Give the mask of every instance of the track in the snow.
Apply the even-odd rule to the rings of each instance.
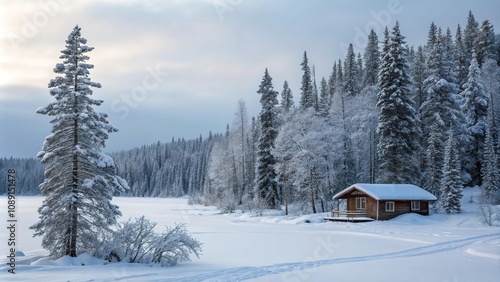
[[[205,273],[201,273],[190,276],[179,277],[176,281],[237,281],[257,278],[265,276],[295,271],[299,271],[322,266],[328,265],[361,262],[397,258],[420,256],[444,252],[461,248],[479,241],[496,239],[500,237],[500,233],[484,235],[438,243],[406,250],[382,254],[365,256],[315,261],[277,264],[267,266],[251,267],[239,267]]]

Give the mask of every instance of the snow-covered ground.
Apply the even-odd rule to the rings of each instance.
[[[326,214],[301,216],[280,216],[275,214],[259,217],[239,213],[221,216],[213,207],[189,206],[186,199],[132,198],[116,198],[112,201],[119,205],[124,219],[145,215],[151,220],[159,222],[157,231],[174,223],[187,223],[188,232],[204,244],[202,256],[172,267],[163,267],[122,263],[104,264],[100,260],[84,256],[74,259],[64,258],[55,262],[46,259],[47,252],[40,247],[41,238],[32,238],[32,231],[27,228],[37,220],[37,208],[41,205],[42,197],[19,197],[17,204],[17,249],[26,255],[17,257],[16,274],[10,274],[6,263],[8,230],[4,227],[0,230],[0,281],[242,281],[362,281],[500,281],[500,228],[487,226],[479,222],[475,211],[478,205],[469,202],[471,195],[476,202],[480,191],[476,189],[465,189],[462,203],[464,212],[457,215],[436,214],[426,217],[413,214],[401,216],[391,221],[362,223],[346,223],[324,222],[320,219]],[[0,207],[3,223],[7,226],[7,197],[0,197]]]

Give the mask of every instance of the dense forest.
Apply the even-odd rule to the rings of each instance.
[[[386,28],[384,34],[369,33],[364,54],[355,54],[352,44],[348,48],[346,57],[333,62],[331,73],[321,76],[317,75],[305,52],[297,64],[303,72],[300,90],[291,90],[285,80],[280,91],[273,90],[272,67],[265,69],[261,84],[255,88],[261,99],[262,109],[258,117],[248,117],[244,100],[237,103],[233,121],[228,124],[226,132],[192,140],[177,139],[111,154],[115,162],[118,174],[127,181],[131,189],[125,192],[126,196],[178,197],[188,195],[196,202],[217,206],[227,211],[265,207],[292,209],[298,212],[322,212],[332,208],[331,198],[336,192],[356,182],[379,183],[411,183],[419,185],[439,198],[439,206],[448,212],[459,211],[453,204],[464,186],[482,186],[486,201],[499,201],[500,109],[500,37],[487,19],[479,23],[470,11],[465,27],[457,26],[455,31],[430,24],[427,42],[420,46],[408,46],[398,24]],[[18,181],[18,194],[34,195],[43,179],[43,169],[36,159],[0,159],[0,169],[11,167],[27,171]]]

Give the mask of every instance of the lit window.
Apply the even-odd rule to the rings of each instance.
[[[393,202],[386,202],[386,206],[385,210],[388,212],[394,212],[395,208],[395,203]]]
[[[357,197],[356,200],[356,209],[366,209],[366,198],[364,197]]]
[[[411,210],[420,210],[420,201],[411,201]]]

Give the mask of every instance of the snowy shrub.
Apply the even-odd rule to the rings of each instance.
[[[258,216],[263,216],[263,215],[265,211],[268,207],[268,202],[263,199],[259,197],[255,197],[252,202],[250,202],[252,209]]]
[[[480,204],[478,208],[478,212],[479,220],[484,223],[490,226],[492,226],[495,222],[496,221],[500,221],[500,211],[499,206],[497,206],[486,204]]]
[[[217,208],[221,210],[221,212],[226,213],[234,213],[238,206],[237,201],[237,200],[231,190],[227,190],[225,191],[224,191],[216,204]]]
[[[206,202],[205,201],[203,197],[203,196],[197,194],[195,195],[189,196],[188,201],[188,205],[202,205]]]
[[[174,265],[182,261],[190,261],[189,254],[194,253],[198,258],[201,253],[201,243],[195,239],[188,235],[184,224],[177,224],[173,227],[168,227],[161,233],[154,232],[157,223],[150,221],[143,216],[132,221],[130,219],[125,223],[120,225],[115,232],[111,232],[107,235],[103,244],[97,252],[96,256],[109,261],[126,261],[132,263],[147,263],[158,264],[164,266]]]

